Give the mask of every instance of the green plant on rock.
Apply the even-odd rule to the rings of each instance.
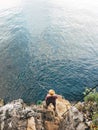
[[[95,101],[98,105],[98,92],[96,92],[95,95]]]
[[[84,96],[84,101],[87,102],[96,102],[98,105],[98,91],[97,93],[96,89],[91,90],[93,89],[91,88],[86,88],[84,94],[83,92]]]
[[[90,130],[98,130],[98,91],[97,93],[96,89],[86,88],[84,94],[83,92],[84,96],[84,100],[86,104],[85,105],[86,112],[87,110],[91,115],[92,122],[93,128]]]
[[[85,98],[84,96],[84,101],[87,102],[91,101],[94,102],[95,100],[95,95],[94,94],[91,94],[87,95]]]
[[[98,130],[98,113],[94,114],[92,118],[94,119],[92,121],[93,125],[97,128],[94,130]]]

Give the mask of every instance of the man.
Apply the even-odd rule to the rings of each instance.
[[[46,107],[48,107],[51,102],[54,107],[54,111],[56,111],[56,103],[57,95],[56,95],[54,90],[52,89],[50,89],[45,99],[46,103]]]

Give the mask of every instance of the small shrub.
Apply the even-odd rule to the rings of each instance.
[[[98,91],[97,93],[95,88],[93,91],[90,87],[89,89],[87,88],[86,87],[84,94],[83,92],[84,96],[84,101],[86,102],[93,101],[91,102],[96,102],[98,105]]]
[[[96,92],[95,95],[95,100],[98,105],[98,92]]]
[[[91,94],[93,93],[90,94],[85,97],[84,96],[84,101],[87,102],[91,101],[94,102],[95,100],[95,94]]]

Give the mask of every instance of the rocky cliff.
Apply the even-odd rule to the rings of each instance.
[[[42,104],[38,105],[31,104],[30,106],[26,105],[23,101],[22,99],[15,100],[5,105],[1,101],[0,108],[0,130],[89,130],[89,124],[87,124],[83,113],[79,111],[76,107],[71,105],[68,100],[63,99],[60,95],[59,98],[57,100],[57,110],[55,113],[53,110],[53,106],[51,105],[47,108],[49,109],[45,109],[45,103],[43,100]]]

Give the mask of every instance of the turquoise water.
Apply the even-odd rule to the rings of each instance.
[[[6,4],[6,0],[0,0],[0,97],[8,101],[19,98],[23,98],[27,102],[32,102],[36,101],[40,99],[43,100],[48,90],[53,87],[58,94],[62,94],[66,99],[71,100],[82,100],[82,93],[86,87],[92,87],[98,84],[98,1],[96,0],[48,0],[8,0]]]

